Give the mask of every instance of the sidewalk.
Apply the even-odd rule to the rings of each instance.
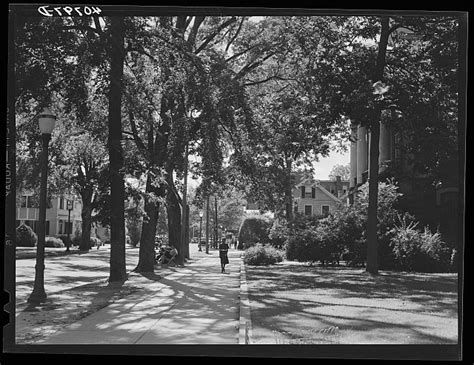
[[[138,284],[143,284],[142,289],[119,300],[41,341],[37,344],[239,344],[241,251],[229,250],[229,264],[226,269],[226,273],[222,274],[217,251],[203,252],[198,252],[196,248],[192,248],[190,261],[182,268],[170,268],[164,271],[156,270],[155,274],[146,276],[131,272],[128,280]]]

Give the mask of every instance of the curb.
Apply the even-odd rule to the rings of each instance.
[[[240,276],[240,305],[239,328],[239,344],[251,344],[252,333],[252,329],[250,313],[250,305],[248,295],[248,287],[246,278],[245,265],[243,259],[243,254],[241,255]]]

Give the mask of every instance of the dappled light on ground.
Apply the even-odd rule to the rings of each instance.
[[[251,306],[251,312],[254,338],[256,343],[382,344],[452,344],[457,342],[457,274],[433,274],[390,272],[382,272],[377,276],[373,276],[358,268],[308,266],[300,263],[284,262],[284,263],[267,267],[247,267],[247,276]]]

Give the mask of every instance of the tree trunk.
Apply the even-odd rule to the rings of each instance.
[[[215,195],[215,215],[214,234],[214,248],[216,248],[217,249],[219,244],[218,241],[218,208],[217,195]]]
[[[369,198],[368,211],[367,234],[367,262],[366,271],[373,274],[378,274],[378,245],[377,228],[378,220],[377,216],[378,196],[378,166],[379,150],[378,146],[379,136],[379,127],[378,123],[374,123],[371,127],[370,163],[369,176]]]
[[[180,245],[181,249],[179,250],[178,261],[179,265],[183,265],[185,260],[186,254],[186,247],[189,243],[186,236],[186,226],[187,194],[187,190],[188,158],[188,143],[186,140],[184,163],[184,174],[183,189],[181,206],[182,210],[181,215],[181,233],[180,231],[181,236]]]
[[[82,205],[81,215],[82,221],[81,225],[82,227],[81,240],[79,246],[79,251],[87,251],[91,248],[90,245],[91,232],[92,222],[92,191],[86,190],[88,191],[83,191],[81,195]]]
[[[121,142],[122,133],[121,118],[121,108],[122,86],[124,54],[124,17],[111,17],[109,52],[110,66],[109,115],[108,117],[109,133],[108,143],[110,167],[111,211],[110,268],[110,273],[109,282],[122,282],[126,280],[125,237],[125,226],[124,203],[125,199],[124,180],[122,169],[123,167],[123,158]]]
[[[169,170],[167,177],[168,186],[167,193],[167,204],[168,224],[169,244],[175,247],[178,252],[177,264],[180,264],[180,258],[182,259],[184,257],[182,253],[181,246],[181,209],[178,197],[176,196],[176,192],[174,186],[172,171],[173,170]]]
[[[292,162],[289,158],[286,161],[286,173],[285,196],[285,201],[286,219],[288,223],[292,222],[293,218],[293,199],[291,179],[292,166]]]
[[[140,241],[139,256],[139,260],[137,266],[134,271],[139,273],[154,272],[155,256],[155,248],[154,250],[156,228],[159,214],[159,208],[160,204],[146,196],[144,208],[147,218],[143,221]],[[146,193],[154,192],[160,194],[153,186],[152,183],[151,176],[148,174],[146,186]]]
[[[185,233],[186,242],[185,249],[185,258],[188,259],[190,258],[189,245],[189,216],[190,208],[188,203],[186,206],[186,214]]]
[[[369,181],[369,196],[368,211],[367,234],[367,262],[366,271],[372,274],[378,274],[378,245],[377,230],[378,220],[377,216],[378,198],[379,143],[380,129],[381,107],[376,106],[374,117],[370,122],[369,126],[371,134],[370,139],[370,158]],[[376,67],[373,82],[382,81],[384,72],[385,60],[389,34],[389,17],[381,17],[381,33],[378,50]]]
[[[209,199],[210,201],[210,197],[208,194],[206,204],[206,254],[210,253],[209,252],[209,228],[210,208],[210,204]]]

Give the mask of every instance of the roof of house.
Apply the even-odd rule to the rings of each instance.
[[[304,183],[308,181],[312,187],[314,187],[318,189],[324,193],[326,195],[332,199],[338,202],[340,202],[340,199],[338,198],[321,185],[320,185],[319,181],[316,180],[314,181],[304,179],[298,184],[295,186],[298,187],[304,185]]]

